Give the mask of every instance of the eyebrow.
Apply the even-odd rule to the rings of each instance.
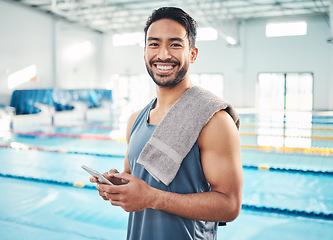
[[[168,39],[171,41],[175,41],[184,42],[184,39],[177,37],[173,38]]]
[[[184,39],[177,37],[172,37],[174,38],[169,38],[169,41],[175,41],[184,42]],[[148,39],[146,40],[151,41],[161,41],[161,39],[156,37],[148,37]]]
[[[154,37],[148,37],[148,39],[146,40],[151,41],[160,41],[160,38]]]

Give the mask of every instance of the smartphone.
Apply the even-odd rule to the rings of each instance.
[[[99,182],[106,184],[115,185],[111,182],[100,173],[99,172],[84,165],[81,166],[81,167],[93,176],[97,178]]]

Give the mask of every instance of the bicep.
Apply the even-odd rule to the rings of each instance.
[[[205,176],[213,191],[219,192],[227,195],[228,196],[241,197],[243,178],[240,150],[240,143],[238,131],[231,117],[224,111],[220,111],[214,115],[207,125],[203,129],[198,139],[202,165]]]

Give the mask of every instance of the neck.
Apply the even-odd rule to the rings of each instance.
[[[193,85],[189,80],[185,79],[176,86],[171,88],[160,87],[158,86],[156,87],[157,99],[157,100],[155,108],[164,109],[162,110],[168,111],[175,102],[180,98],[183,93],[193,86]]]

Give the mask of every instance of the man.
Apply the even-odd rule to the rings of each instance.
[[[241,207],[242,184],[243,180],[239,136],[235,123],[229,114],[225,111],[218,111],[201,131],[197,140],[190,151],[184,159],[174,180],[168,186],[158,181],[144,168],[136,162],[140,153],[162,119],[177,100],[189,89],[193,86],[189,78],[189,65],[195,62],[199,50],[195,47],[196,23],[189,15],[179,8],[166,7],[154,11],[147,22],[145,30],[145,40],[144,59],[148,73],[156,84],[157,98],[140,111],[131,116],[128,123],[127,136],[128,149],[125,158],[124,173],[117,173],[116,169],[103,174],[117,185],[113,186],[99,183],[96,178],[92,177],[90,182],[95,182],[100,195],[104,200],[110,201],[112,205],[122,207],[125,211],[130,212],[129,218],[127,239],[139,240],[188,239],[216,239],[218,222],[226,222],[233,221],[239,214]],[[185,124],[177,122],[173,124]]]

